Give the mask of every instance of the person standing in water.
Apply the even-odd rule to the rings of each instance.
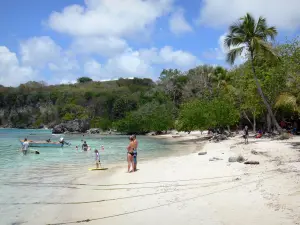
[[[134,148],[133,153],[134,153],[133,158],[133,166],[134,164],[133,169],[135,171],[137,171],[137,154],[138,142],[136,138],[136,135],[133,135],[133,144]]]
[[[84,143],[82,145],[82,149],[83,151],[87,151],[88,150],[88,146],[85,140]]]
[[[25,138],[23,144],[22,145],[22,149],[23,155],[26,155],[27,153],[27,151],[29,147],[29,141],[28,143],[27,138]]]
[[[131,166],[133,170],[134,168],[133,159],[134,155],[133,150],[134,152],[134,140],[133,136],[130,136],[130,142],[127,148],[127,155],[128,169],[128,173],[132,172],[132,170],[130,170]]]

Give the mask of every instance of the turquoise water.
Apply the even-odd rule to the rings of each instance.
[[[94,155],[93,151],[84,152],[80,150],[82,140],[85,140],[92,149],[100,149],[103,144],[104,150],[100,150],[101,163],[106,167],[111,167],[117,164],[124,164],[124,171],[126,167],[126,147],[129,141],[127,136],[73,135],[63,135],[66,141],[71,143],[71,146],[60,148],[40,148],[34,147],[29,149],[40,151],[39,155],[33,154],[29,154],[25,156],[19,151],[21,146],[19,140],[26,137],[31,140],[45,140],[51,138],[52,141],[58,141],[61,135],[52,135],[50,130],[30,130],[8,129],[0,129],[0,212],[1,224],[31,224],[29,219],[41,210],[41,206],[37,205],[26,205],[31,202],[59,201],[60,194],[60,190],[77,179],[85,175],[88,171],[88,167],[94,167]],[[138,159],[140,161],[167,155],[174,151],[171,144],[161,140],[143,136],[138,136],[139,145],[138,152]],[[76,145],[79,146],[79,150],[76,149]]]

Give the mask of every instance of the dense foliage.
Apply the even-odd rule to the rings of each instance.
[[[52,126],[61,122],[76,119],[89,120],[91,127],[98,127],[104,130],[113,129],[126,133],[145,133],[151,131],[159,132],[174,128],[185,131],[200,129],[237,127],[236,125],[248,125],[254,129],[264,129],[269,131],[277,126],[279,121],[298,122],[300,109],[300,39],[288,40],[282,44],[269,43],[267,37],[275,34],[273,28],[263,35],[267,28],[265,19],[261,18],[257,21],[263,28],[255,33],[253,47],[249,41],[248,51],[250,51],[243,63],[229,70],[219,66],[202,65],[187,71],[181,71],[177,69],[163,69],[158,81],[154,82],[150,79],[121,79],[114,81],[96,82],[87,77],[81,77],[76,84],[58,85],[47,85],[42,82],[29,82],[16,88],[0,86],[0,126],[7,127],[39,127],[43,125]],[[239,39],[246,25],[236,23],[241,27],[231,27],[231,32],[227,38],[227,45],[240,44],[250,36]],[[231,50],[228,60],[233,62],[241,50]],[[265,57],[268,51],[276,53],[276,57]],[[249,34],[254,26],[248,24],[250,29]],[[250,20],[249,15],[244,18]]]

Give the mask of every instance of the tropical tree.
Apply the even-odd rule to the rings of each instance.
[[[227,70],[220,66],[218,66],[214,69],[213,76],[213,81],[215,81],[217,85],[217,89],[218,88],[222,85],[226,86],[228,81],[230,80],[230,77],[228,75]]]
[[[268,26],[265,18],[261,17],[260,16],[257,22],[254,17],[248,13],[238,21],[229,27],[229,32],[224,40],[225,48],[226,46],[229,50],[227,54],[227,60],[230,64],[234,64],[235,61],[239,55],[246,51],[249,55],[252,69],[253,75],[257,88],[258,92],[261,97],[264,104],[268,112],[272,119],[273,123],[278,131],[280,132],[282,131],[277,121],[270,105],[263,92],[259,81],[257,77],[254,61],[257,55],[262,54],[266,57],[277,61],[278,57],[274,50],[268,41],[269,39],[274,40],[275,36],[277,35],[277,31],[275,27],[270,27]]]
[[[90,78],[88,77],[87,77],[81,77],[77,79],[77,82],[80,83],[86,83],[94,81]]]

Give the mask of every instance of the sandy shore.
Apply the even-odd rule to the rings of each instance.
[[[194,133],[173,139],[170,135],[159,138],[168,138],[173,141],[183,141],[190,140],[190,144],[186,144],[182,151],[191,152],[207,152],[206,156],[193,153],[181,156],[174,156],[157,160],[145,161],[138,165],[139,171],[132,173],[126,173],[126,162],[122,167],[117,167],[113,170],[88,172],[87,175],[68,186],[75,187],[64,194],[58,202],[43,207],[44,214],[36,217],[27,224],[69,224],[78,223],[96,225],[100,224],[119,225],[157,224],[184,225],[202,224],[209,225],[235,225],[239,224],[248,225],[279,225],[300,224],[300,137],[284,141],[271,141],[267,139],[250,139],[248,145],[243,145],[243,140],[239,137],[217,143],[207,143],[203,146],[199,140],[200,133]],[[228,163],[228,157],[240,155],[249,160],[258,160],[260,165],[246,165],[242,163]],[[250,153],[254,149],[258,154]],[[210,161],[214,157],[219,160]]]

